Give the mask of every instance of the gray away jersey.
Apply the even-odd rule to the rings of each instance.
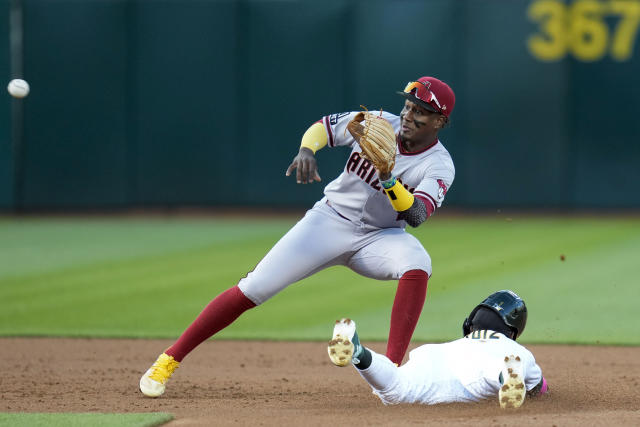
[[[325,197],[339,214],[364,227],[387,228],[406,228],[406,222],[397,219],[398,213],[392,207],[379,182],[375,168],[370,162],[360,157],[361,149],[347,130],[347,125],[357,112],[326,115],[322,120],[327,133],[329,147],[350,146],[352,150],[344,170],[338,177],[327,185],[324,190]],[[395,167],[392,172],[411,193],[422,200],[427,206],[431,205],[434,211],[441,205],[447,192],[454,180],[455,170],[451,156],[439,140],[431,146],[419,152],[405,152],[398,142]],[[397,136],[400,126],[400,117],[383,111],[381,116],[391,123]]]

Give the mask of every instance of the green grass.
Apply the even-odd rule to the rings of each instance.
[[[86,426],[101,427],[149,427],[161,425],[173,419],[172,415],[164,413],[141,413],[119,414],[87,413],[0,413],[0,426],[25,427],[54,427],[58,426],[63,427],[82,427]]]
[[[40,335],[110,337],[177,337],[214,296],[231,286],[252,269],[276,241],[297,221],[293,218],[253,220],[163,218],[24,219],[0,218],[0,336]],[[431,254],[434,269],[423,314],[413,339],[421,341],[444,341],[460,336],[462,320],[477,303],[494,290],[512,288],[526,300],[529,310],[529,322],[521,341],[528,343],[591,343],[640,345],[640,338],[635,329],[640,271],[640,218],[516,216],[510,221],[503,217],[448,217],[445,211],[413,231]],[[293,285],[263,305],[246,313],[217,337],[231,339],[326,340],[333,319],[347,315],[357,320],[362,340],[385,340],[396,283],[365,279],[343,267],[334,267]]]

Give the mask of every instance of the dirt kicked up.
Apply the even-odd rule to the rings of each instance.
[[[171,341],[154,340],[61,339],[40,338],[0,338],[0,412],[170,412],[176,417],[168,426],[209,425],[293,426],[348,425],[490,425],[603,426],[640,425],[640,347],[534,346],[530,347],[550,384],[551,394],[526,401],[519,410],[500,410],[497,399],[480,403],[427,406],[415,405],[384,406],[352,367],[338,368],[330,363],[326,353],[326,343],[321,342],[207,341],[186,358],[169,383],[165,395],[156,399],[145,398],[138,390],[139,377]],[[373,343],[372,350],[383,352],[384,344]]]

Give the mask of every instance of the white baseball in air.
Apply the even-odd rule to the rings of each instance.
[[[29,94],[30,88],[29,84],[25,80],[19,79],[14,79],[9,82],[7,88],[8,92],[15,98],[24,98]]]

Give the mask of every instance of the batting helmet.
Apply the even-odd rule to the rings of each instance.
[[[473,318],[477,311],[482,307],[486,307],[492,310],[500,316],[505,324],[514,332],[513,340],[521,335],[525,327],[527,319],[527,309],[523,300],[516,294],[509,290],[501,290],[490,295],[481,303],[472,310],[470,314],[463,322],[463,337],[471,332]]]

